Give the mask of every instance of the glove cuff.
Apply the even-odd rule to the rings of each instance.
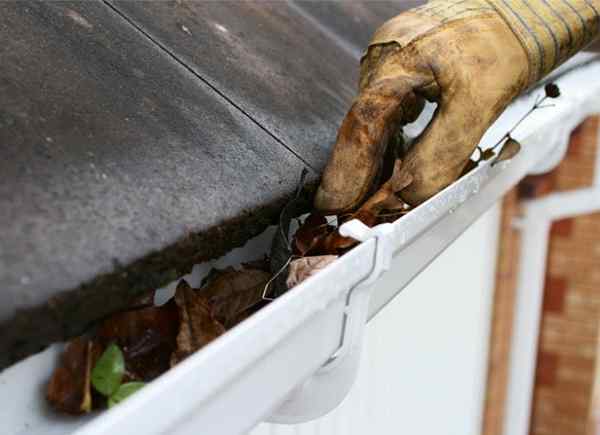
[[[600,0],[434,0],[412,10],[413,15],[403,14],[385,23],[374,35],[371,46],[394,41],[403,46],[418,37],[427,34],[440,26],[458,20],[477,19],[489,14],[498,15],[503,19],[518,39],[527,54],[529,62],[529,84],[535,83],[588,44],[597,36],[600,30]],[[415,15],[421,19],[414,20]],[[404,30],[398,33],[399,28]]]
[[[600,0],[491,0],[485,0],[489,5],[496,9],[520,41],[528,56],[530,67],[529,84],[534,83],[546,75],[563,62],[590,43],[598,33],[600,22]]]
[[[441,26],[455,21],[481,17],[487,14],[497,15],[496,9],[484,0],[435,0],[410,10],[408,14],[401,14],[387,21],[374,34],[369,46],[384,44],[391,42],[395,42],[402,46],[437,29]]]

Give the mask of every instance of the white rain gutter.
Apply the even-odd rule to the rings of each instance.
[[[28,432],[36,425],[36,433],[75,433],[79,435],[150,434],[243,434],[264,419],[292,422],[313,417],[327,411],[341,399],[351,386],[361,345],[365,319],[371,318],[396,296],[406,285],[486,210],[528,173],[548,169],[559,162],[566,150],[569,133],[589,114],[598,111],[600,98],[600,62],[593,62],[572,71],[557,80],[563,94],[554,108],[537,111],[513,134],[522,144],[522,150],[513,160],[492,166],[487,162],[393,224],[386,225],[380,232],[370,233],[359,226],[347,228],[348,232],[368,239],[320,273],[304,282],[169,371],[117,407],[77,423],[47,416],[39,389],[54,364],[54,350],[33,357],[3,372],[0,379],[3,390],[36,396],[18,397],[0,413],[0,423],[9,425],[3,433],[15,434]],[[482,141],[483,148],[493,145],[533,104],[535,93],[515,102],[490,129]],[[369,295],[373,280],[383,281],[387,278],[378,274],[387,264],[399,270],[392,285],[378,285],[378,291]],[[315,390],[329,397],[319,402]],[[321,367],[335,356],[332,366]]]

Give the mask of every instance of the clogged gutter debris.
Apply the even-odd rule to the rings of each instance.
[[[303,172],[296,194],[282,211],[269,256],[253,262],[210,272],[199,288],[193,288],[184,280],[180,281],[172,298],[160,306],[154,305],[154,291],[130,309],[110,316],[85,335],[74,339],[67,344],[47,387],[46,398],[53,408],[62,413],[81,414],[94,410],[114,406],[166,371],[290,289],[322,269],[356,245],[356,241],[339,235],[338,228],[341,224],[352,219],[358,219],[368,226],[394,221],[410,211],[410,207],[401,201],[396,194],[413,181],[399,171],[404,145],[400,134],[388,144],[395,159],[383,172],[388,174],[375,193],[355,212],[337,216],[322,216],[314,211],[301,221],[297,217],[302,211],[300,198],[307,172]],[[561,93],[556,85],[550,84],[545,87],[545,95],[538,99],[532,108],[494,147],[484,150],[478,149],[465,168],[463,175],[473,169],[483,160],[494,159],[493,164],[513,157],[520,151],[520,145],[510,134],[533,111],[549,106],[542,103],[548,98],[557,98]],[[298,222],[298,228],[290,235],[293,220]]]

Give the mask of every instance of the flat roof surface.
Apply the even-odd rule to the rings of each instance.
[[[220,255],[262,231],[275,218],[286,197],[294,190],[302,167],[311,167],[313,182],[325,164],[338,127],[356,92],[359,55],[377,25],[417,2],[177,2],[129,2],[123,1],[55,2],[0,2],[0,175],[0,368],[53,342],[79,333],[94,321],[127,305],[133,296],[158,287],[189,271],[193,264]]]

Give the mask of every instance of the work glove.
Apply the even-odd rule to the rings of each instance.
[[[382,170],[382,161],[391,138],[406,124],[414,121],[422,110],[425,100],[438,103],[435,115],[429,125],[403,157],[400,170],[412,182],[397,193],[404,202],[414,206],[428,199],[458,178],[486,130],[514,98],[592,41],[598,32],[600,0],[436,0],[391,19],[377,30],[361,62],[359,94],[340,127],[333,152],[326,167],[315,200],[315,206],[323,212],[338,213],[357,208],[374,188]]]

